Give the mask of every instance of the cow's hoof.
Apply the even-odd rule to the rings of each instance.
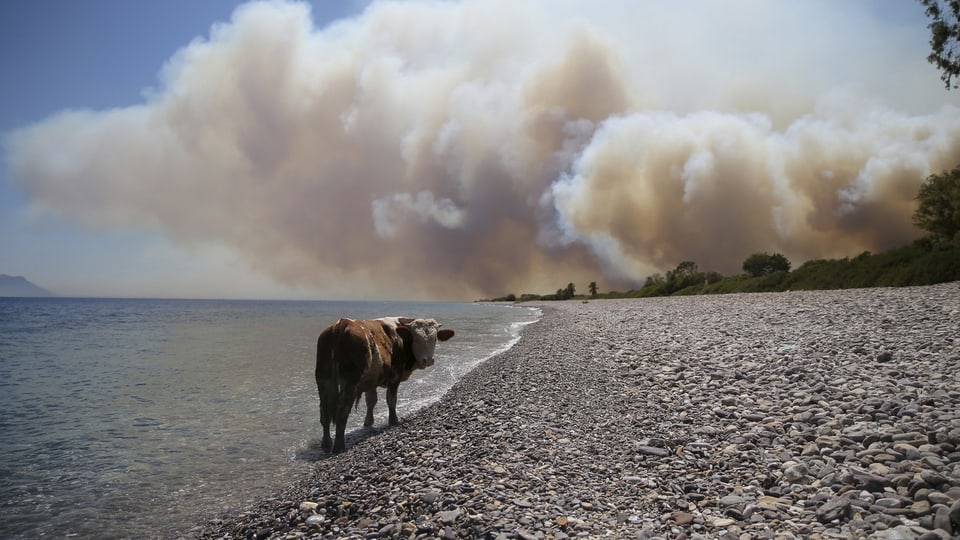
[[[389,421],[389,425],[392,426],[396,426],[400,424],[400,422],[399,418],[390,418]]]

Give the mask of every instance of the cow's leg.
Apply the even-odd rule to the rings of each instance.
[[[344,451],[345,447],[345,429],[350,411],[354,403],[353,392],[348,391],[342,386],[336,404],[336,419],[335,417],[336,429],[333,447],[333,453],[339,453]]]
[[[318,386],[320,398],[320,417],[323,434],[321,444],[321,448],[327,451],[331,451],[332,443],[330,435],[330,424],[334,419],[337,406],[337,386],[330,381],[318,381]]]
[[[396,412],[397,399],[399,383],[388,386],[386,392],[386,396],[389,412],[389,425],[394,426],[399,424],[399,419]]]
[[[373,410],[378,400],[376,388],[366,391],[366,414],[364,422],[364,427],[369,427],[373,426],[374,420],[374,415]]]
[[[334,391],[331,395],[329,388],[332,377],[332,368],[331,329],[328,327],[321,332],[317,340],[315,376],[319,397],[320,407],[320,418],[323,434],[320,448],[329,451],[332,444],[329,432],[329,426],[335,405],[336,393],[336,385],[334,384]]]
[[[330,450],[332,443],[330,436],[329,429],[331,419],[329,415],[322,389],[319,391],[320,397],[320,419],[322,430],[322,435],[321,448],[328,451]]]

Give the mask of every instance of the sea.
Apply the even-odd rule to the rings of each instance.
[[[474,366],[516,344],[523,326],[539,319],[540,312],[531,308],[479,303],[186,300],[38,298],[0,298],[0,538],[172,538],[189,536],[189,531],[212,517],[240,512],[321,466],[319,403],[313,374],[317,336],[323,327],[341,317],[366,318],[389,316],[430,317],[457,332],[453,339],[437,344],[436,365],[417,372],[399,388],[398,411],[402,419],[437,400]],[[351,414],[347,440],[362,431],[363,403]],[[388,429],[385,398],[381,389],[374,430]]]

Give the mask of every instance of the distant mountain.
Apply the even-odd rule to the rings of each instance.
[[[32,283],[22,276],[12,276],[4,274],[0,274],[0,297],[43,297],[54,296],[51,292]]]

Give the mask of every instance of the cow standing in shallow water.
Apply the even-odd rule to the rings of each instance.
[[[414,319],[402,317],[389,317],[372,320],[356,320],[342,318],[321,331],[317,344],[317,358],[315,374],[320,401],[320,413],[323,430],[322,448],[336,452],[344,451],[344,431],[351,407],[365,394],[367,408],[364,425],[368,427],[373,425],[373,409],[377,401],[377,388],[385,386],[390,425],[399,424],[396,412],[398,384],[408,379],[413,371],[433,365],[436,340],[445,341],[454,336],[454,330],[441,328],[434,319]],[[329,428],[332,419],[335,423],[335,440],[331,441]]]

